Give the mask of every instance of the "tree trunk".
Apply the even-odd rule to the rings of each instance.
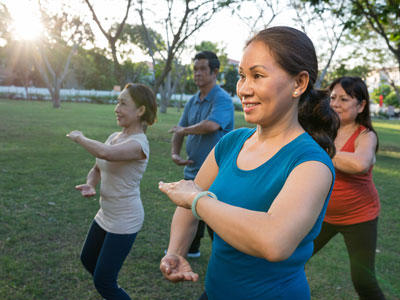
[[[60,108],[61,104],[60,93],[60,83],[56,82],[54,88],[54,90],[52,96],[53,108]]]
[[[160,109],[160,113],[166,113],[167,111],[167,102],[164,97],[161,97]]]

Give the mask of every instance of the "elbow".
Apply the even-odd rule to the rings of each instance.
[[[293,249],[281,241],[275,241],[264,245],[262,253],[262,258],[263,258],[271,262],[280,262],[285,260],[289,258],[293,253],[295,249]]]
[[[364,174],[368,172],[371,166],[370,164],[365,162],[362,162],[356,165],[354,170],[354,174],[360,174],[360,175]]]
[[[205,129],[206,133],[212,133],[221,129],[221,126],[217,123],[213,121],[206,121],[206,125]]]
[[[107,160],[112,160],[111,155],[111,153],[105,149],[100,149],[97,153],[96,157],[100,159]]]

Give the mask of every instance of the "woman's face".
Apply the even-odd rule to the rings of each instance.
[[[346,93],[341,84],[336,84],[331,92],[330,99],[330,105],[333,109],[338,115],[340,119],[341,124],[354,123],[359,113],[363,111],[366,101],[364,100],[360,103],[356,98],[351,96]]]
[[[293,98],[293,94],[296,84],[295,79],[282,69],[277,63],[264,43],[256,41],[251,43],[244,51],[239,68],[239,72],[240,78],[237,83],[237,94],[241,101],[243,107],[245,118],[247,122],[264,126],[270,126],[288,117],[291,118],[293,113],[297,114],[297,108],[298,102]]]
[[[118,98],[118,102],[114,110],[116,114],[118,125],[122,127],[128,127],[132,125],[137,124],[140,120],[141,115],[143,114],[142,109],[138,109],[135,103],[130,95],[128,90],[124,89],[120,94]]]

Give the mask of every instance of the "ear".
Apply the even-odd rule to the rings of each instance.
[[[307,71],[301,71],[295,78],[295,83],[293,92],[292,96],[295,98],[297,98],[301,96],[307,88],[309,81],[309,75]]]
[[[217,79],[219,71],[216,67],[212,72],[215,76]]]
[[[361,113],[362,113],[364,109],[366,104],[366,100],[364,98],[361,102],[361,103],[358,104],[358,111],[356,112]]]
[[[142,117],[144,114],[146,110],[146,107],[144,105],[140,106],[137,110],[137,115],[140,117]]]

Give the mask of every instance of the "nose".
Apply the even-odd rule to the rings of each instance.
[[[241,100],[247,96],[251,96],[253,94],[253,90],[250,84],[246,78],[244,81],[243,81],[239,79],[237,83],[237,85],[236,89],[237,95]]]
[[[117,113],[119,110],[119,104],[117,104],[114,109],[115,110],[113,111]]]
[[[330,106],[333,107],[338,107],[339,106],[339,102],[338,99],[331,99],[330,102]]]

